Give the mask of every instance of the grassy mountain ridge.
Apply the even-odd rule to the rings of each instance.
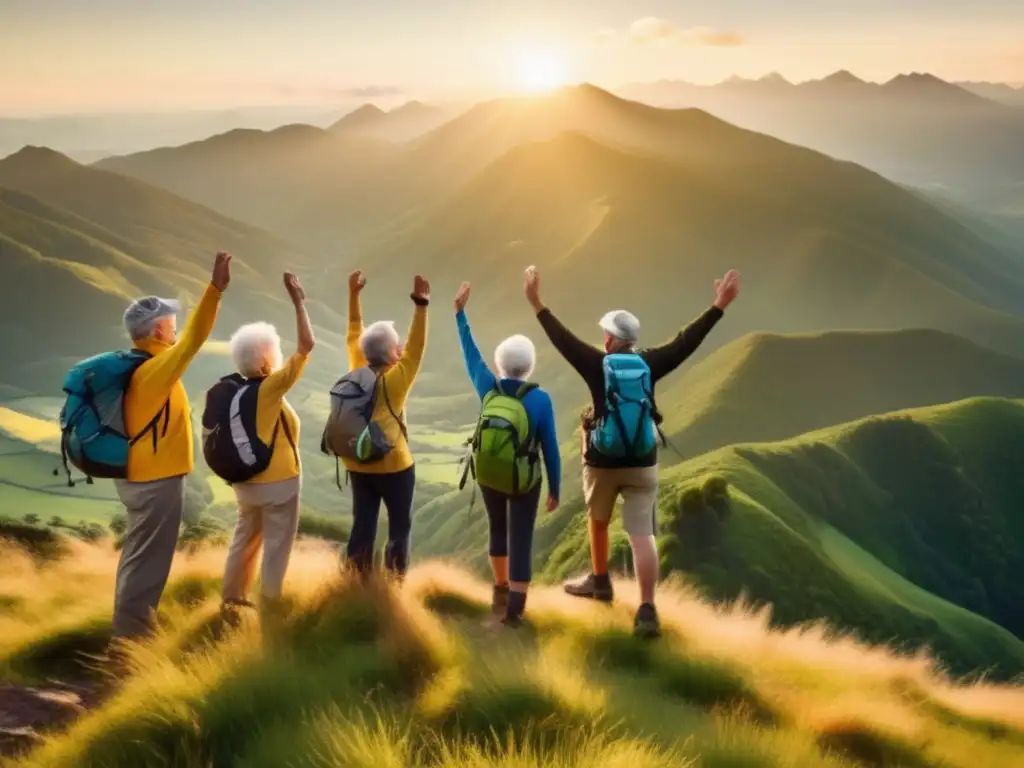
[[[915,407],[944,404],[973,396],[1024,397],[1024,360],[991,351],[960,337],[930,329],[783,335],[758,333],[749,335],[720,348],[667,384],[657,395],[665,418],[663,429],[684,456],[691,457],[728,444],[775,441],[870,415]],[[678,459],[670,451],[663,458],[673,463]]]
[[[373,583],[362,587],[336,576],[329,550],[300,545],[288,582],[289,603],[259,626],[246,616],[234,627],[220,619],[217,592],[223,549],[178,557],[161,611],[161,632],[149,645],[132,649],[126,675],[97,697],[84,680],[77,690],[91,694],[87,712],[76,711],[46,740],[11,763],[22,768],[161,765],[275,766],[378,765],[449,768],[630,765],[639,768],[800,766],[804,768],[854,768],[865,765],[965,768],[979,764],[1012,765],[1024,750],[1019,686],[953,683],[926,660],[828,637],[822,627],[787,633],[768,631],[763,618],[740,610],[716,611],[675,585],[662,594],[667,635],[654,645],[638,642],[627,634],[632,599],[611,608],[584,604],[540,587],[532,593],[529,624],[516,633],[503,631],[486,620],[488,589],[464,573],[435,563],[414,568],[402,586]],[[24,555],[6,550],[0,566],[9,595],[0,619],[0,668],[5,678],[34,683],[104,639],[114,559],[106,548],[77,546],[69,557],[47,569],[36,569]]]
[[[808,166],[792,165],[787,173],[797,180],[786,195],[767,173],[762,184],[708,162],[691,165],[614,150],[580,134],[565,134],[553,140],[516,148],[485,170],[456,195],[399,226],[357,261],[373,278],[375,264],[387,263],[400,273],[420,271],[432,277],[435,296],[453,295],[460,280],[472,280],[476,289],[468,311],[486,349],[509,332],[539,333],[521,294],[522,268],[531,263],[541,267],[544,297],[553,311],[585,337],[596,340],[595,319],[614,305],[634,309],[644,324],[642,343],[655,344],[709,304],[713,280],[729,268],[740,268],[749,287],[708,342],[710,347],[751,330],[790,332],[836,328],[931,327],[962,334],[984,345],[1006,350],[1019,349],[1021,321],[1008,312],[1020,307],[1019,271],[999,249],[904,191],[859,168],[851,172],[865,179],[859,207],[800,190],[802,184],[826,184],[820,166],[843,168],[813,154]],[[545,344],[538,348],[545,377],[571,378]],[[458,361],[450,331],[433,346],[439,359]],[[381,311],[391,316],[406,309],[397,289]],[[335,292],[343,291],[343,274],[336,275]]]
[[[24,368],[24,376],[8,370],[8,380],[40,395],[67,362],[64,358],[45,372],[30,372],[31,365],[49,359],[85,356],[126,343],[120,319],[129,299],[150,293],[182,299],[186,305],[196,300],[208,284],[213,254],[222,249],[235,253],[231,298],[223,303],[217,334],[246,320],[262,319],[277,323],[286,338],[294,334],[293,313],[279,281],[282,270],[291,268],[304,276],[311,287],[311,314],[327,328],[321,339],[329,347],[340,324],[335,309],[316,293],[316,267],[307,252],[257,228],[227,218],[197,204],[137,180],[81,165],[51,150],[29,148],[0,161],[0,248],[11,257],[5,263],[11,278],[0,287],[5,300],[0,320],[22,343],[10,345],[10,352]],[[49,340],[40,350],[38,339]]]
[[[1013,463],[1024,424],[1024,402],[978,397],[947,405],[896,412],[803,435],[784,442],[730,446],[682,462],[663,473],[658,514],[663,573],[682,571],[714,600],[731,600],[743,595],[760,603],[771,603],[773,620],[784,627],[820,617],[874,642],[897,642],[908,649],[928,645],[958,674],[986,669],[1005,679],[1024,673],[1024,632],[1012,607],[1021,599],[1013,576],[1024,564],[1019,546],[1022,487]],[[469,491],[443,496],[418,511],[417,550],[424,556],[454,556],[483,570],[486,566],[486,522],[478,499],[471,515]],[[563,579],[589,568],[584,505],[577,484],[569,483],[559,511],[539,518],[533,556],[541,579]],[[612,527],[612,563],[616,570],[629,568],[629,543],[617,520]],[[567,462],[566,473],[576,472],[576,462]]]
[[[392,179],[394,146],[385,141],[368,136],[297,125],[269,131],[237,130],[178,147],[168,147],[101,161],[95,167],[132,176],[165,188],[238,219],[258,224],[302,242],[321,241],[335,248],[395,208],[383,192],[381,178]],[[329,228],[332,238],[321,238],[324,228]]]

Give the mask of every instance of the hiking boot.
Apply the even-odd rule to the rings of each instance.
[[[521,627],[523,623],[522,616],[509,615],[505,615],[500,620],[503,625],[509,628],[514,629]]]
[[[660,624],[657,612],[655,606],[649,603],[644,603],[639,608],[635,616],[634,623],[634,636],[643,639],[648,639],[660,637]]]
[[[494,614],[498,616],[503,616],[506,611],[508,603],[510,590],[509,586],[507,585],[494,585],[492,593],[492,600],[491,609]]]
[[[591,574],[579,581],[566,583],[563,588],[566,593],[573,596],[597,600],[604,602],[613,602],[614,591],[608,574],[599,575]]]
[[[221,607],[221,616],[224,622],[231,627],[236,629],[240,626],[242,619],[241,613],[242,609],[256,609],[256,605],[247,600],[241,599],[227,599],[222,602]]]

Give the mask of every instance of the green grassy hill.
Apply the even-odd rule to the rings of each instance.
[[[642,318],[642,343],[659,343],[711,303],[713,280],[734,266],[743,272],[746,289],[702,351],[751,331],[798,332],[835,329],[932,328],[963,335],[983,345],[1013,353],[1021,348],[1021,272],[1000,249],[904,190],[865,171],[807,153],[808,163],[785,167],[792,184],[772,182],[771,171],[713,161],[687,163],[614,150],[580,134],[566,134],[550,141],[518,147],[489,167],[452,198],[398,224],[357,262],[373,277],[376,265],[387,263],[401,273],[420,271],[433,277],[434,292],[443,301],[465,279],[475,283],[469,314],[483,345],[488,349],[512,332],[541,333],[522,297],[522,269],[533,262],[542,269],[544,298],[552,310],[584,336],[599,342],[596,319],[610,307],[629,307]],[[542,343],[537,376],[568,397],[576,377]],[[432,344],[431,364],[447,369],[459,365],[452,320]],[[386,317],[405,312],[404,293],[395,287],[374,311]],[[843,201],[811,187],[816,183],[846,189]],[[334,292],[343,293],[342,275],[337,275]],[[370,288],[378,297],[379,282]]]
[[[394,163],[396,148],[389,142],[359,133],[326,130],[304,125],[291,125],[270,131],[235,130],[197,142],[102,160],[94,167],[131,176],[198,202],[231,217],[284,233],[298,242],[312,242],[334,253],[355,241],[357,236],[395,211],[395,187],[382,184],[396,178],[389,170]]]
[[[107,633],[113,558],[101,547],[78,547],[70,557],[41,570],[8,549],[0,563],[5,595],[0,618],[0,679],[41,685],[59,719],[43,742],[11,763],[19,768],[177,766],[375,766],[427,768],[543,767],[720,768],[859,768],[866,765],[959,768],[1016,764],[1024,754],[1024,694],[1019,686],[952,683],[925,659],[900,657],[888,650],[824,637],[821,631],[781,633],[767,630],[762,616],[714,610],[675,585],[662,595],[667,634],[655,644],[634,640],[627,631],[632,600],[610,607],[579,603],[546,588],[532,592],[528,625],[513,633],[487,619],[488,589],[462,572],[434,564],[414,568],[403,586],[338,581],[329,553],[320,548],[300,547],[287,584],[288,604],[260,625],[246,615],[235,629],[219,618],[217,590],[223,550],[207,550],[178,559],[161,610],[161,632],[150,644],[132,650],[125,676],[101,687],[77,670],[76,688],[51,690],[54,675],[75,675],[76,654],[100,648]],[[29,713],[7,713],[13,722],[33,722]],[[29,688],[5,686],[6,699]],[[20,732],[22,746],[31,746],[31,730]]]
[[[1020,542],[1024,488],[1014,467],[1024,429],[1024,402],[981,397],[943,406],[904,411],[815,432],[785,442],[727,447],[674,466],[663,475],[660,508],[662,566],[665,573],[683,571],[715,600],[732,600],[742,595],[758,603],[772,603],[773,621],[786,626],[822,617],[873,642],[897,641],[909,648],[929,644],[956,673],[986,669],[1003,678],[1024,673],[1024,629],[1016,607],[1024,597],[1015,575],[1024,565]],[[470,491],[443,496],[420,510],[417,521],[418,554],[455,556],[484,572],[486,565],[486,521],[480,506],[470,515]],[[541,516],[535,541],[535,563],[544,579],[562,579],[589,568],[584,507],[576,482],[555,514]],[[613,524],[613,562],[617,569],[629,568],[629,547],[618,523]],[[575,461],[565,471],[576,473]]]
[[[752,334],[728,344],[674,378],[657,394],[665,417],[663,429],[684,456],[693,457],[724,445],[779,440],[862,417],[912,407],[942,404],[973,396],[1024,397],[1024,360],[996,353],[955,335],[925,329],[870,332],[832,332],[794,335]],[[679,459],[669,450],[663,458],[673,463]]]

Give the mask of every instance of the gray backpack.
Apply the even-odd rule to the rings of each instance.
[[[397,421],[404,438],[408,440],[407,430],[403,420],[392,410],[383,376],[370,367],[364,366],[342,376],[331,389],[331,411],[325,427],[320,449],[326,454],[360,463],[369,463],[379,460],[389,453],[394,447],[378,424],[372,420],[378,385],[391,416]]]

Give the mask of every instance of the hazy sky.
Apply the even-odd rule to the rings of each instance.
[[[754,76],[773,70],[799,81],[845,68],[867,79],[883,80],[899,72],[929,70],[945,78],[1024,81],[1024,0],[719,0],[703,3],[680,0],[202,0],[0,0],[0,113],[282,103],[325,103],[470,95],[540,85],[550,80],[589,81],[605,86],[670,77],[710,83],[734,74]]]

